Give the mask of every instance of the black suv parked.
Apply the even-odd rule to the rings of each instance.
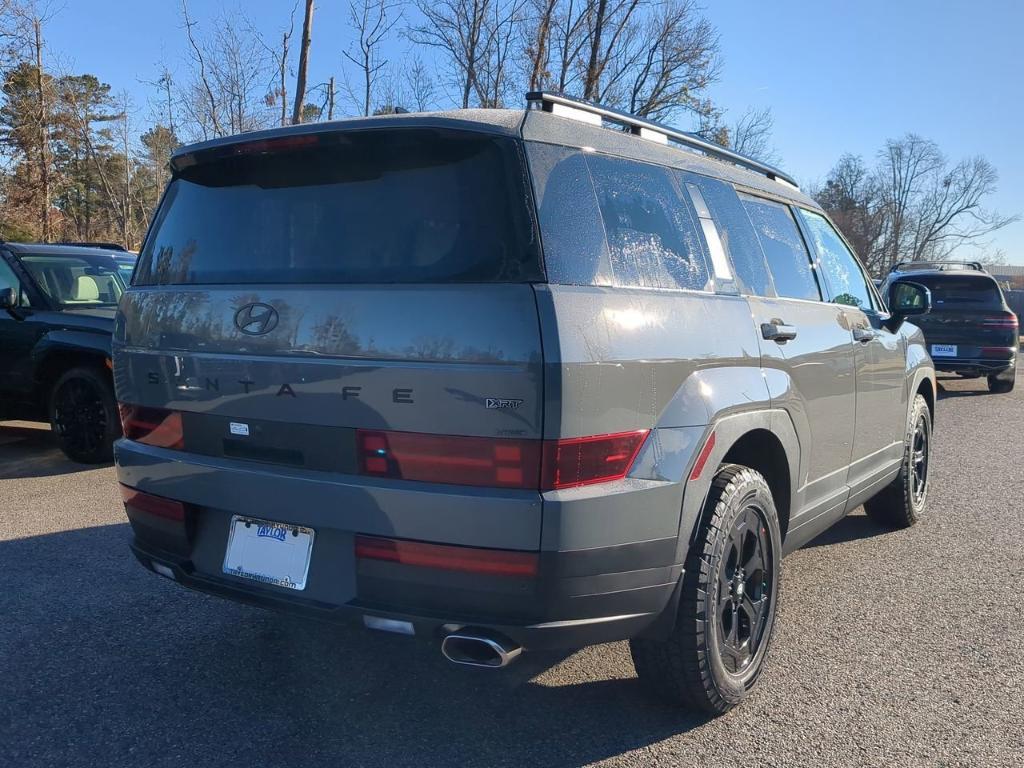
[[[5,243],[0,246],[0,418],[49,421],[66,456],[86,464],[112,460],[112,443],[121,433],[112,384],[110,350],[114,313],[126,285],[114,258],[91,247]]]
[[[926,286],[932,293],[932,312],[914,319],[924,333],[937,371],[954,372],[965,377],[987,376],[990,392],[1005,393],[1014,388],[1018,340],[1018,318],[1009,308],[997,282],[978,262],[901,262],[893,268],[883,293],[894,283],[911,281]]]

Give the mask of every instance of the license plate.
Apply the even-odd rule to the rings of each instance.
[[[223,568],[223,573],[259,582],[296,590],[305,589],[315,531],[305,527],[235,515],[231,520]]]
[[[931,348],[932,352],[931,353],[933,357],[956,357],[958,353],[957,350],[957,345],[941,344],[933,344]]]

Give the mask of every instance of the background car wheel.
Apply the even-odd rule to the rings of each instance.
[[[930,410],[924,397],[918,394],[913,401],[905,445],[904,455],[899,474],[890,485],[864,504],[866,514],[877,523],[894,528],[905,528],[914,525],[924,513],[928,489],[932,422]]]
[[[727,464],[715,477],[704,508],[701,526],[687,559],[676,623],[668,640],[636,638],[629,645],[639,679],[649,690],[671,703],[715,714],[724,713],[744,700],[760,675],[773,628],[779,589],[779,565],[781,558],[781,536],[773,498],[764,477],[750,468]]]
[[[72,460],[82,463],[102,463],[111,461],[113,457],[113,442],[120,436],[121,430],[112,383],[109,376],[101,369],[90,367],[75,367],[58,378],[51,391],[49,414],[52,431],[57,438],[62,451]]]
[[[1014,389],[1015,381],[1015,371],[1011,371],[1008,377],[988,376],[988,386],[991,393],[999,394],[1008,393]]]

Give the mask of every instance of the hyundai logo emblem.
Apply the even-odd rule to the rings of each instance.
[[[268,304],[255,302],[244,305],[237,310],[234,316],[234,323],[241,332],[248,335],[261,335],[270,332],[277,326],[279,318],[278,312]]]

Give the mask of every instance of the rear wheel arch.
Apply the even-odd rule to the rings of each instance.
[[[781,535],[784,541],[788,527],[792,500],[792,469],[783,443],[774,433],[766,429],[758,428],[745,433],[731,445],[720,464],[736,464],[754,469],[764,477],[770,488],[776,507]]]
[[[715,444],[698,479],[690,479],[688,474],[683,477],[683,498],[676,562],[683,562],[701,522],[704,504],[719,467],[724,464],[734,463],[749,467],[764,475],[773,494],[779,515],[781,533],[785,535],[797,489],[797,479],[801,470],[801,445],[792,419],[786,410],[769,408],[726,415],[712,422],[701,441],[694,450],[694,458],[713,434]]]

